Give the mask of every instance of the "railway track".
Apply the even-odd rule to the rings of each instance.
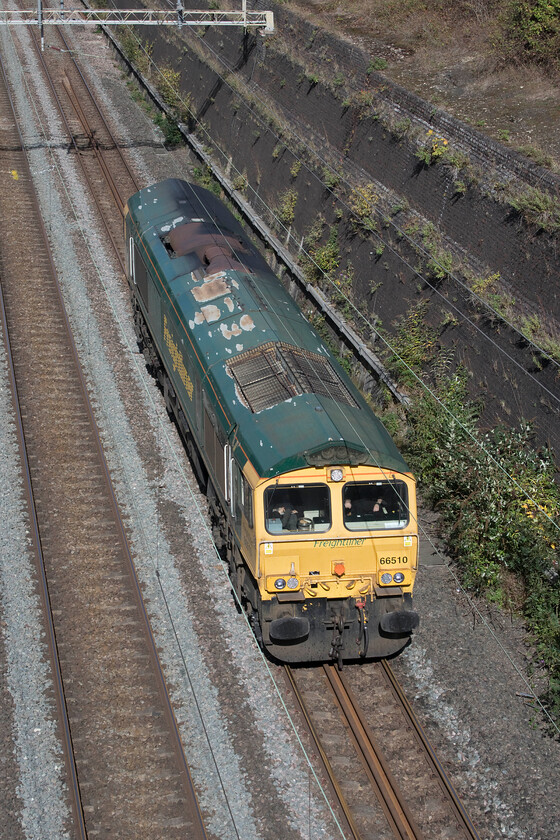
[[[356,840],[395,838],[402,840],[433,840],[443,837],[453,840],[477,840],[478,835],[430,745],[388,664],[383,662],[359,668],[347,668],[343,674],[332,665],[324,665],[321,673],[314,669],[286,669],[289,683],[320,755],[334,793],[346,818],[349,835]],[[360,692],[368,691],[368,715],[360,708],[351,685],[352,681]],[[370,701],[372,688],[375,694],[375,702]]]
[[[11,351],[10,362],[23,462],[27,464],[27,487],[34,548],[45,613],[45,625],[58,699],[59,729],[65,736],[69,796],[74,819],[71,836],[176,838],[206,836],[136,576],[58,284],[27,161],[2,67],[0,75],[1,166],[7,177],[0,192],[0,272],[3,297],[2,331]]]
[[[69,147],[77,158],[96,211],[92,223],[104,228],[124,272],[124,258],[122,234],[122,220],[125,203],[129,196],[138,191],[140,187],[124,156],[119,142],[112,132],[78,62],[74,58],[71,46],[65,37],[61,27],[52,27],[47,51],[42,53],[38,32],[31,33],[36,54],[43,70],[67,134]]]

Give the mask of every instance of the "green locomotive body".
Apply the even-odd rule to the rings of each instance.
[[[142,190],[129,199],[125,214],[127,265],[137,338],[150,369],[162,387],[169,413],[173,416],[184,439],[198,477],[208,496],[216,544],[228,561],[232,583],[262,645],[278,659],[291,662],[387,656],[404,647],[419,620],[412,608],[412,593],[417,565],[417,530],[414,480],[392,439],[226,207],[210,192],[181,180],[171,179]]]

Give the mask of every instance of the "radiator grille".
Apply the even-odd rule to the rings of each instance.
[[[328,360],[321,356],[284,343],[269,343],[236,357],[227,366],[247,404],[252,412],[256,413],[302,393],[311,393],[327,397],[353,407],[358,407],[356,402]]]

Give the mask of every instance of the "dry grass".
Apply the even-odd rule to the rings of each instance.
[[[388,65],[382,69],[383,74],[458,118],[515,149],[530,149],[530,158],[552,169],[560,166],[560,133],[558,129],[558,113],[560,109],[560,81],[536,68],[505,66],[497,50],[500,16],[511,0],[375,0],[348,0],[344,3],[331,0],[287,0],[287,5],[317,25],[352,39],[374,58],[383,58]]]

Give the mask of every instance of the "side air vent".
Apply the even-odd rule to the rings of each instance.
[[[237,384],[240,392],[251,411],[256,413],[302,393],[311,393],[329,398],[353,407],[358,407],[354,399],[328,360],[322,356],[300,349],[288,344],[271,342],[234,358],[227,364],[227,368]]]

